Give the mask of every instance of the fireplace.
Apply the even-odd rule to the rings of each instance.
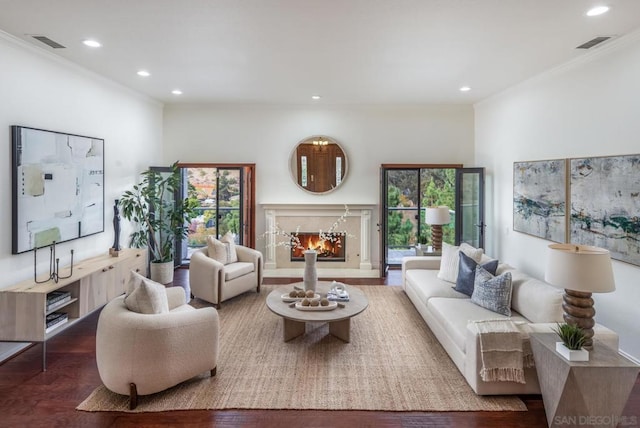
[[[344,252],[342,261],[331,263],[321,263],[321,270],[343,270],[344,272],[357,269],[365,275],[377,276],[380,272],[372,267],[371,254],[373,231],[372,213],[376,207],[375,203],[369,205],[350,203],[349,208],[349,215],[346,223],[340,226],[340,230],[347,230],[350,234],[347,242],[343,241],[342,248]],[[310,231],[329,230],[335,220],[345,212],[344,204],[310,204],[272,203],[262,205],[265,212],[265,230],[273,230],[277,225],[281,230],[292,231]],[[304,264],[299,261],[292,261],[291,249],[283,245],[277,245],[282,238],[273,234],[268,234],[265,239],[264,256],[264,267],[269,276],[282,276],[288,274],[301,276]]]
[[[345,261],[345,255],[346,235],[334,235],[334,240],[333,242],[326,240],[321,242],[319,233],[307,232],[298,232],[297,236],[302,247],[306,249],[314,249],[318,252],[317,261],[322,262],[326,261],[343,262]],[[304,261],[304,250],[300,248],[291,247],[291,261]],[[295,235],[295,232],[290,234]]]

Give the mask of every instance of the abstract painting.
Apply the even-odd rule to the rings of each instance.
[[[513,218],[514,230],[549,240],[561,243],[565,242],[566,234],[566,160],[562,159],[552,160],[514,162],[514,178],[513,197],[514,211]]]
[[[580,158],[570,160],[571,209],[570,220],[570,237],[572,243],[591,245],[607,249],[611,252],[612,258],[640,266],[640,155],[625,155],[623,156]]]
[[[13,158],[13,208],[12,253],[16,254],[49,245],[55,242],[60,243],[104,231],[104,140],[95,138],[17,126],[12,126]]]

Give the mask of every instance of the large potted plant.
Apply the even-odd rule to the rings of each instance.
[[[175,197],[180,188],[181,174],[176,162],[172,165],[169,173],[149,169],[141,174],[142,178],[141,182],[133,186],[133,190],[126,191],[120,199],[120,203],[123,217],[135,224],[135,228],[130,237],[130,246],[138,248],[148,247],[150,253],[151,269],[151,278],[156,281],[165,284],[173,282],[173,266],[176,240],[186,238],[188,231],[188,225],[195,212],[197,201],[191,198],[180,199]]]

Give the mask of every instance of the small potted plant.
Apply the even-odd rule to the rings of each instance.
[[[589,361],[589,355],[588,351],[582,348],[586,338],[584,331],[578,325],[565,323],[563,324],[558,324],[556,329],[554,329],[555,333],[559,336],[562,342],[556,342],[556,351],[569,361]]]

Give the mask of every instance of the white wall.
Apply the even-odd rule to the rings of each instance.
[[[491,254],[540,278],[544,278],[544,263],[547,247],[550,242],[513,231],[512,212],[513,161],[523,161],[590,156],[633,154],[640,153],[640,32],[593,52],[586,58],[545,74],[476,105],[475,112],[476,163],[486,167],[489,177],[487,188],[488,197],[487,204],[489,221],[487,251]],[[603,324],[619,333],[621,350],[640,360],[640,324],[639,320],[640,288],[640,267],[613,261],[617,289],[614,293],[594,295],[597,322]]]
[[[105,142],[105,232],[57,246],[61,259],[61,265],[67,264],[70,249],[74,249],[76,261],[107,252],[113,243],[112,211],[113,201],[138,178],[138,174],[150,164],[161,162],[162,126],[162,105],[97,76],[0,32],[0,162],[2,173],[0,189],[0,261],[0,289],[33,276],[33,252],[17,255],[11,255],[11,238],[12,175],[10,125],[19,125],[103,138]],[[42,252],[39,274],[48,270],[48,253]],[[0,361],[11,346],[0,342]],[[121,236],[124,245],[129,232],[124,224]]]
[[[257,236],[264,232],[264,213],[259,204],[278,203],[357,204],[379,204],[379,168],[382,163],[460,163],[471,166],[473,162],[473,109],[469,106],[403,107],[355,107],[228,105],[171,105],[165,107],[164,122],[164,158],[169,162],[176,160],[183,162],[240,162],[256,164]],[[310,135],[325,134],[337,140],[345,150],[349,164],[348,175],[339,189],[327,195],[312,195],[298,188],[291,177],[289,169],[289,157],[296,144]],[[378,233],[372,239],[372,263],[378,264]],[[257,239],[257,248],[264,250],[264,240]],[[378,212],[372,222],[377,224]]]

